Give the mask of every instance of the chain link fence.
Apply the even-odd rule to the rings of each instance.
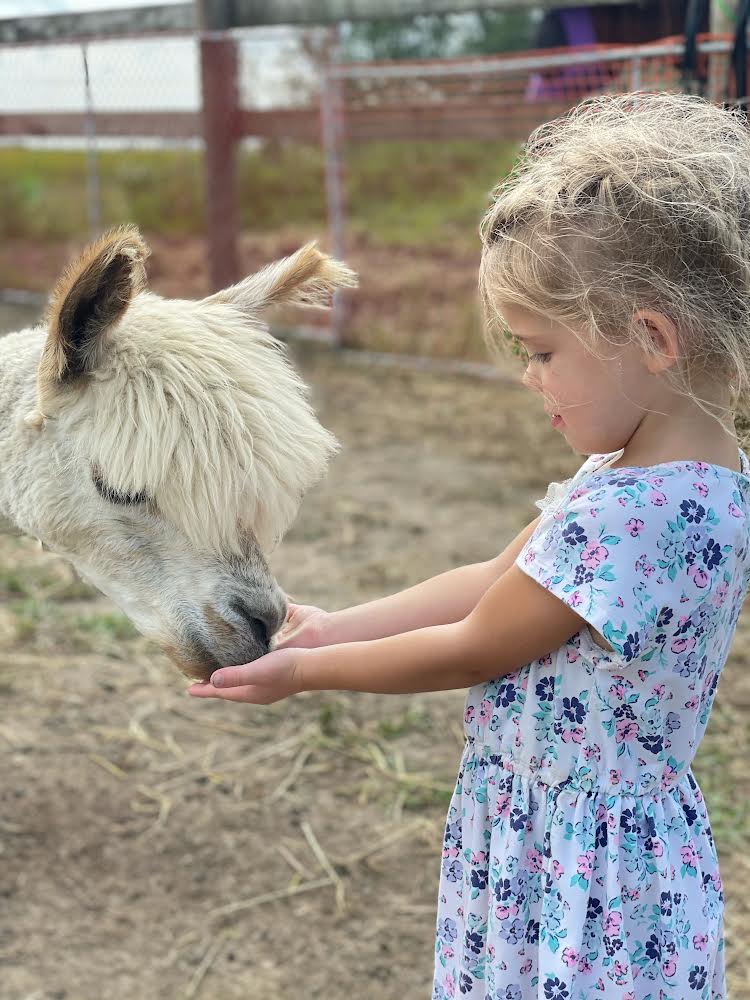
[[[238,194],[229,225],[238,229],[237,269],[246,274],[312,238],[351,263],[362,276],[358,293],[337,298],[332,326],[321,332],[338,343],[363,350],[482,364],[486,358],[476,293],[479,246],[477,228],[492,188],[511,167],[523,139],[533,127],[561,113],[587,94],[612,91],[686,88],[683,39],[673,38],[640,46],[600,45],[454,60],[343,64],[338,60],[336,34],[326,29],[262,28],[208,36],[188,32],[92,41],[0,46],[0,288],[46,293],[66,259],[91,236],[119,223],[139,224],[154,249],[149,271],[153,287],[167,295],[194,296],[209,290],[211,253],[206,239],[211,193],[207,185],[201,77],[205,41],[219,41],[213,55],[225,77],[226,148],[212,151],[219,161],[237,160],[232,183]],[[714,100],[726,95],[732,46],[730,39],[698,36],[693,77]]]

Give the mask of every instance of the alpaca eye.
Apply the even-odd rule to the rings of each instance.
[[[94,474],[93,479],[94,484],[97,491],[102,498],[113,504],[124,506],[135,506],[147,502],[148,498],[145,492],[141,492],[130,494],[120,493],[104,482],[104,480],[98,474]]]

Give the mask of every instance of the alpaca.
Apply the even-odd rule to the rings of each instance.
[[[108,596],[145,636],[155,641],[187,677],[204,680],[221,665],[247,662],[267,652],[269,640],[285,618],[286,602],[264,558],[293,520],[304,492],[321,478],[337,446],[334,437],[320,425],[308,401],[307,390],[261,319],[266,308],[283,302],[323,306],[335,288],[357,284],[353,271],[309,245],[236,284],[199,301],[167,300],[145,289],[147,247],[134,226],[111,231],[82,252],[59,279],[42,325],[0,338],[0,530],[37,537],[44,547],[70,561],[80,576]]]

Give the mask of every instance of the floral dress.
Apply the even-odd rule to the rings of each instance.
[[[597,1000],[725,1000],[721,882],[705,804],[689,767],[703,734],[749,581],[750,464],[740,451],[741,472],[689,460],[636,468],[606,468],[623,453],[590,456],[571,480],[550,486],[540,522],[515,562],[524,572],[573,608],[588,624],[556,651],[468,692],[465,715],[466,744],[445,830],[437,927],[433,1000]],[[596,642],[589,625],[609,642],[612,652]]]

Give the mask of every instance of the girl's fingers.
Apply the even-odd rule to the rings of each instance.
[[[255,685],[229,688],[225,690],[215,688],[210,684],[196,684],[186,689],[189,695],[200,698],[217,698],[223,700],[263,705],[272,703],[268,691]]]

